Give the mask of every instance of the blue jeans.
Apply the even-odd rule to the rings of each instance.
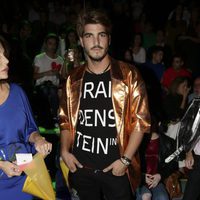
[[[154,188],[149,189],[148,187],[144,185],[138,188],[137,187],[136,196],[136,200],[142,200],[142,196],[147,193],[151,196],[151,200],[169,200],[169,197],[164,185],[161,183],[160,183]]]

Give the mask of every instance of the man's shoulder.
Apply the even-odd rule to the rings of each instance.
[[[126,75],[130,73],[131,74],[133,75],[131,76],[137,76],[137,77],[141,75],[140,70],[133,64],[128,63],[123,61],[119,61],[119,66],[120,64],[121,69],[125,76],[128,76]]]
[[[84,64],[80,65],[80,66],[73,69],[69,74],[68,78],[70,78],[71,82],[77,81],[78,80],[82,78],[85,70],[85,64]]]
[[[134,71],[138,71],[134,64],[132,64],[125,62],[121,60],[119,60],[113,59],[115,63],[118,63],[118,65],[122,71],[127,72]]]

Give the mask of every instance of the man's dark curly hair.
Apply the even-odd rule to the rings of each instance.
[[[77,24],[76,26],[77,32],[79,37],[82,37],[84,33],[84,26],[88,24],[99,24],[103,25],[106,29],[107,34],[111,34],[111,30],[112,28],[110,20],[108,16],[104,11],[96,9],[97,10],[93,9],[92,10],[88,9],[90,10],[83,10],[79,15],[77,20]]]

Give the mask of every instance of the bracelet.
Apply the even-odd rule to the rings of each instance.
[[[131,163],[131,159],[127,158],[129,157],[123,156],[122,157],[123,159],[130,163]]]
[[[125,160],[122,156],[120,159],[120,161],[126,166],[128,166],[132,163],[130,162],[126,159]],[[129,158],[129,160],[130,160],[130,159]]]

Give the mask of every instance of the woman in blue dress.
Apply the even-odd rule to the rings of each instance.
[[[24,92],[18,85],[7,82],[8,76],[8,52],[7,43],[4,38],[0,36],[0,199],[19,200],[28,200],[33,199],[31,195],[21,191],[22,190],[26,176],[19,168],[16,164],[15,159],[15,153],[32,153],[36,150],[45,156],[51,152],[52,147],[51,143],[47,142],[39,133],[33,117],[31,109],[27,98]]]

